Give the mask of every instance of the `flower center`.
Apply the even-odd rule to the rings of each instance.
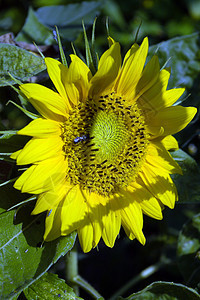
[[[90,99],[84,103],[80,103],[71,113],[67,121],[62,124],[62,138],[64,143],[63,150],[68,161],[68,170],[67,179],[74,185],[79,184],[84,189],[106,196],[116,193],[122,187],[126,187],[137,175],[143,160],[145,156],[148,143],[148,135],[145,128],[144,118],[136,104],[129,106],[125,105],[126,101],[114,93],[102,96],[97,99]]]
[[[90,136],[95,138],[93,138],[94,146],[99,149],[96,155],[97,159],[101,162],[105,160],[112,162],[122,151],[129,137],[129,134],[126,128],[122,118],[118,116],[112,111],[101,111],[97,113],[93,121],[90,131]]]

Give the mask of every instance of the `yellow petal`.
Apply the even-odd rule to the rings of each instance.
[[[64,100],[62,101],[66,101],[68,109],[69,107],[70,109],[70,105],[69,103],[64,85],[64,81],[67,76],[68,72],[68,68],[58,61],[52,58],[48,57],[44,59],[47,67],[47,69],[49,76],[54,84],[58,92]]]
[[[26,170],[17,180],[14,185],[15,188],[28,193],[39,194],[48,190],[53,189],[54,186],[60,183],[64,180],[67,173],[67,161],[63,159],[65,158],[61,155],[57,157],[52,159],[52,158],[39,163],[38,165],[33,165]]]
[[[86,225],[85,225],[78,229],[78,233],[79,241],[81,245],[83,252],[87,253],[88,252],[93,248],[93,228],[91,223],[87,222]]]
[[[162,210],[160,204],[159,204],[157,199],[153,197],[152,197],[148,200],[143,200],[140,204],[142,210],[144,214],[145,214],[150,217],[158,220],[162,220],[163,219]]]
[[[88,216],[88,218],[90,221],[92,225],[93,231],[93,236],[92,247],[95,248],[99,242],[101,238],[102,234],[102,209],[101,205],[100,205],[95,208],[93,208],[90,212]]]
[[[152,105],[158,109],[156,110],[164,109],[162,108],[168,107],[172,105],[181,97],[185,90],[184,88],[173,88],[175,89],[166,90],[163,94],[162,98],[158,97],[155,97],[152,102]]]
[[[60,123],[55,121],[39,118],[32,121],[25,127],[17,132],[18,134],[23,135],[32,136],[40,138],[46,138],[53,135],[58,136],[61,134],[61,128]]]
[[[45,61],[47,65],[47,68],[49,75],[57,89],[59,93],[67,103],[70,110],[72,104],[77,105],[79,101],[82,101],[86,99],[89,86],[88,80],[91,78],[91,73],[89,69],[80,58],[75,55],[70,55],[72,61],[69,67],[69,69],[56,60],[51,58],[46,58]]]
[[[147,190],[145,186],[142,185],[142,182],[137,183],[138,179],[137,181],[132,182],[130,186],[128,187],[128,191],[132,193],[132,197],[139,203],[142,210],[145,214],[155,219],[161,220],[163,218],[162,213],[161,207],[157,199]]]
[[[135,100],[140,97],[142,97],[142,94],[146,93],[144,92],[146,91],[153,86],[158,79],[160,68],[159,61],[157,56],[153,56],[151,60],[148,62],[143,71],[140,79],[136,86],[136,88],[129,97]]]
[[[65,199],[63,203],[61,215],[62,223],[61,231],[62,235],[66,235],[70,233],[80,227],[85,223],[87,209],[86,200],[80,188],[81,187],[77,185],[73,187],[72,187],[67,194]]]
[[[72,187],[71,186],[68,182],[62,182],[64,183],[54,186],[53,186],[52,190],[40,194],[38,198],[34,209],[31,214],[35,215],[48,210],[49,210],[51,214],[51,211],[53,208],[55,211],[56,206],[61,205],[60,203],[66,196],[66,195]]]
[[[94,96],[99,94],[103,94],[109,91],[110,88],[112,87],[115,80],[118,74],[120,66],[121,66],[121,60],[120,47],[119,43],[114,43],[108,50],[104,52],[100,59],[98,67],[98,70],[91,80],[90,82],[91,86],[90,89],[89,96],[94,97]]]
[[[35,170],[37,166],[35,165],[33,165],[30,167],[24,172],[23,173],[15,182],[14,187],[15,188],[22,191],[23,186],[24,184],[28,179],[32,173],[34,173]]]
[[[19,155],[20,154],[22,150],[19,150],[15,152],[10,155],[10,159],[11,158],[16,160]]]
[[[108,36],[107,41],[108,39],[109,46],[113,45],[115,42],[115,41],[112,37]]]
[[[104,210],[104,206],[102,204],[104,201],[104,197],[92,192],[85,192],[86,198],[87,196],[88,214],[88,218],[90,221],[92,225],[93,229],[93,248],[96,247],[102,235],[103,227],[102,218]]]
[[[132,240],[136,238],[132,232],[133,231],[130,231],[123,223],[123,219],[122,221],[122,225],[125,232],[127,236],[130,240]]]
[[[69,111],[69,107],[68,107],[66,102],[59,94],[48,88],[38,84],[34,83],[26,83],[28,84],[23,84],[19,87],[22,92],[28,99],[40,114],[44,117],[48,119],[56,120],[57,121],[61,121],[65,120],[67,116]]]
[[[29,141],[21,151],[17,158],[17,164],[19,165],[23,165],[35,163],[52,157],[56,157],[58,154],[62,155],[62,152],[63,142],[60,137],[54,136],[56,137],[50,137],[45,139],[43,138],[34,138]]]
[[[59,237],[61,236],[61,213],[62,203],[61,201],[60,206],[57,206],[51,209],[47,214],[45,222],[45,227],[44,240],[48,242],[54,240]]]
[[[106,206],[102,207],[103,213],[102,219],[103,225],[102,237],[104,241],[107,246],[112,248],[114,245],[116,238],[119,233],[121,225],[121,217],[119,211],[114,211],[110,202]]]
[[[89,82],[92,76],[90,69],[87,66],[78,56],[71,54],[73,55],[70,55],[72,61],[69,67],[68,76],[66,77],[64,82],[67,93],[70,100],[74,105],[76,105],[80,102],[82,102],[86,100],[88,96],[89,84]]]
[[[127,52],[125,56],[123,61],[123,65],[122,67],[124,68],[127,62],[130,57],[133,59],[133,57],[138,49],[139,49],[139,45],[135,43],[131,46],[131,47]]]
[[[81,88],[80,83],[82,79],[80,75],[79,70],[77,67],[77,65],[76,61],[72,61],[69,68],[68,73],[66,77],[64,82],[65,88],[67,92],[68,97],[73,106],[74,105],[77,106],[78,104],[82,99],[81,100],[82,95],[82,91]]]
[[[164,134],[164,128],[161,126],[151,126],[151,124],[147,124],[146,127],[148,134],[149,132],[151,136],[150,137],[151,140],[161,136]]]
[[[173,136],[169,135],[165,137],[161,140],[162,145],[168,150],[172,150],[174,151],[179,149],[179,146],[177,141]]]
[[[162,171],[162,170],[148,164],[145,164],[145,165],[139,175],[143,182],[144,186],[151,192],[153,196],[159,200],[165,205],[172,209],[173,208],[174,208],[175,203],[178,199],[177,191],[175,186],[171,178],[168,173]]]
[[[159,141],[155,141],[154,139],[148,147],[146,158],[146,162],[149,164],[170,174],[176,174],[174,173],[182,174],[182,172],[181,168],[177,163],[171,156],[170,154],[163,146]]]
[[[149,39],[145,38],[142,43],[138,50],[128,57],[128,58],[123,65],[118,78],[117,81],[116,85],[117,93],[126,97],[127,100],[129,100],[129,96],[133,93],[136,86],[141,76],[142,71],[145,63],[148,50],[148,40]]]
[[[157,112],[160,110],[170,106],[174,104],[181,96],[184,93],[185,89],[183,88],[176,88],[178,89],[173,89],[165,91],[162,93],[158,93],[158,95],[153,98],[150,103],[152,105],[152,109],[156,112]],[[151,119],[151,116],[150,117]]]
[[[166,90],[168,83],[170,75],[170,73],[168,69],[163,69],[158,75],[154,84],[150,86],[150,88],[146,90],[138,100],[139,103],[141,108],[144,112],[146,114],[151,113],[150,118],[151,120],[152,116],[152,112],[154,114],[158,112],[160,106],[161,108],[165,102],[164,102],[163,98],[163,94]]]
[[[141,208],[139,204],[132,198],[132,194],[127,191],[122,191],[122,197],[116,198],[117,204],[119,210],[121,215],[122,225],[138,239],[140,243],[145,244],[145,238],[142,231],[143,225],[143,217]]]
[[[159,111],[150,121],[151,122],[151,126],[158,127],[158,128],[162,126],[164,128],[164,132],[163,135],[170,135],[180,131],[187,126],[188,123],[192,120],[198,110],[194,107],[193,107],[171,106],[173,107],[168,107],[164,109]]]

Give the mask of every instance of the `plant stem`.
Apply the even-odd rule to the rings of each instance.
[[[71,251],[71,252],[66,255],[66,280],[68,284],[72,287],[74,291],[77,296],[79,295],[79,287],[80,287],[90,294],[94,299],[99,300],[104,300],[104,299],[91,285],[80,276],[78,274],[78,256],[76,244],[75,245]]]
[[[93,298],[97,300],[97,299],[100,300],[104,300],[104,299],[90,284],[81,277],[82,276],[77,275],[74,279],[74,282],[79,286],[89,293]]]
[[[76,244],[75,244],[72,250],[65,256],[66,258],[66,280],[68,284],[72,287],[74,291],[77,296],[79,295],[79,290],[78,286],[75,281],[74,278],[76,278],[78,275],[78,256]]]

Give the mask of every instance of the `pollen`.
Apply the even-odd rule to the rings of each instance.
[[[65,177],[74,185],[79,184],[82,188],[99,194],[105,196],[109,196],[117,192],[121,188],[126,188],[129,184],[137,175],[145,156],[148,143],[148,135],[145,126],[144,116],[142,114],[136,103],[129,106],[125,105],[126,100],[114,93],[100,96],[96,99],[90,99],[84,103],[80,103],[71,113],[68,119],[62,126],[63,151],[68,161],[69,170]]]

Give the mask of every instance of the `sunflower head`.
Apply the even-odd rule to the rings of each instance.
[[[143,232],[143,213],[156,219],[162,219],[162,210],[165,205],[173,209],[177,196],[177,190],[169,174],[177,173],[181,174],[181,170],[168,151],[178,149],[178,145],[172,134],[182,130],[192,119],[196,112],[196,108],[173,105],[184,92],[182,88],[167,90],[167,86],[170,74],[168,69],[160,70],[158,59],[155,55],[144,67],[148,50],[148,38],[144,39],[141,45],[134,44],[126,54],[121,64],[120,44],[109,38],[111,44],[109,49],[101,55],[96,72],[93,76],[87,65],[77,55],[71,55],[71,62],[68,68],[58,61],[51,58],[45,58],[48,73],[57,91],[55,91],[38,84],[32,83],[22,84],[19,88],[41,115],[17,133],[32,137],[24,148],[10,155],[20,165],[32,165],[16,180],[14,187],[24,192],[37,194],[37,201],[32,214],[36,214],[47,211],[44,240],[49,241],[77,230],[80,242],[84,252],[88,252],[97,245],[101,237],[107,246],[112,248],[122,225],[130,240],[136,238],[144,245],[145,239]]]

